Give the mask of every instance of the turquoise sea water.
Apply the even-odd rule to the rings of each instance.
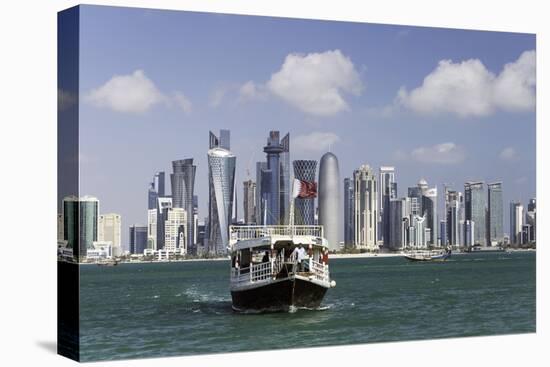
[[[237,314],[232,311],[229,289],[229,265],[227,261],[166,263],[122,264],[114,267],[80,266],[81,285],[81,361],[151,357],[344,344],[535,332],[536,316],[535,293],[535,253],[526,253],[479,253],[455,255],[446,263],[410,263],[402,258],[334,259],[330,261],[332,277],[337,283],[337,287],[328,291],[321,310],[299,310],[295,313]]]

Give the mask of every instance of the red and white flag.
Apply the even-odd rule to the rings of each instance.
[[[317,186],[316,182],[310,182],[302,180],[294,179],[293,190],[293,198],[315,198],[317,195]]]

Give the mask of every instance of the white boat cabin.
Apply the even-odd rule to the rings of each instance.
[[[328,263],[328,249],[326,241],[323,237],[323,226],[231,226],[230,231],[231,281],[232,287],[237,288],[257,285],[273,281],[295,277],[306,278],[322,286],[330,287],[330,283]]]

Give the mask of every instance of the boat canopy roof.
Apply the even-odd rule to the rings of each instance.
[[[306,247],[313,246],[321,248],[327,248],[327,241],[323,236],[323,226],[317,226],[302,225],[298,226],[264,226],[247,225],[243,226],[231,226],[229,244],[231,251],[236,251],[248,248],[261,248],[270,249],[268,248],[294,247],[300,244]]]
[[[310,245],[314,248],[325,249],[323,248],[328,248],[325,241],[321,238],[311,238],[307,240],[302,237],[291,239],[276,239],[274,242],[273,239],[269,237],[263,237],[263,238],[243,240],[237,242],[232,246],[231,251],[239,251],[245,249],[269,249],[273,246],[274,249],[285,247],[296,247],[300,245],[300,244],[305,247],[309,247]]]

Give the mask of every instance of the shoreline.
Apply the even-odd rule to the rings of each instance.
[[[358,254],[330,254],[328,259],[347,259],[370,258],[402,257],[406,255],[402,253],[362,253]],[[145,261],[120,261],[119,264],[140,264],[163,263],[197,262],[220,261],[229,261],[229,257],[223,257],[221,258],[212,258],[206,259],[202,258],[198,259],[165,260]],[[508,253],[536,252],[536,249],[509,249],[511,250],[499,251],[486,251],[464,252],[453,252],[452,255],[465,255],[485,253]],[[78,265],[96,265],[99,263],[81,263]]]

